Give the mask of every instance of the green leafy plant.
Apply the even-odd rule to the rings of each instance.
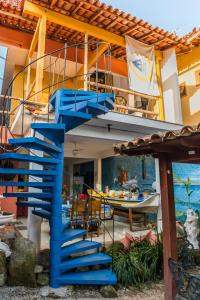
[[[191,203],[191,196],[194,191],[192,189],[191,191],[191,186],[192,182],[189,176],[186,180],[181,179],[180,177],[175,174],[174,175],[175,179],[180,183],[184,185],[187,196],[188,202],[190,207]]]
[[[138,243],[131,246],[129,250],[125,250],[123,245],[120,242],[116,243],[107,250],[107,253],[112,256],[113,260],[113,268],[118,278],[118,282],[122,284],[122,286],[126,287],[135,285],[139,285],[145,282],[150,281],[154,281],[162,277],[163,271],[163,247],[162,242],[159,238],[158,241],[155,245],[151,245],[148,241],[142,241]]]

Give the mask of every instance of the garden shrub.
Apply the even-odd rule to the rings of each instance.
[[[136,285],[149,281],[155,281],[163,277],[163,246],[161,241],[159,240],[155,245],[151,245],[149,242],[145,240],[132,245],[128,250],[125,250],[123,245],[119,242],[114,243],[106,252],[113,258],[113,269],[116,274],[119,283],[120,283],[125,287]]]

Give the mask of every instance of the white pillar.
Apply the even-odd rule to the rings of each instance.
[[[158,233],[161,233],[162,231],[162,218],[161,201],[160,185],[160,181],[159,166],[159,160],[157,159],[155,159],[155,167],[156,183],[156,193],[158,193],[160,195],[159,200],[159,206],[157,214],[157,227]]]
[[[38,216],[32,214],[32,212],[33,208],[28,208],[28,232],[27,234],[29,239],[35,243],[37,254],[40,250],[41,240],[41,228],[42,218]],[[29,165],[29,169],[32,170],[43,170],[43,166],[35,163],[30,163]],[[31,150],[31,151],[30,155],[34,155],[34,154],[38,156],[43,157],[43,152],[41,151],[35,150]],[[35,177],[31,176],[29,176],[29,181],[31,182],[42,181],[42,178]],[[41,191],[32,187],[29,187],[29,192],[38,192]],[[29,198],[28,201],[34,201],[35,199],[33,198]],[[35,134],[35,136],[40,137],[40,139],[42,139],[40,135],[39,134]],[[33,136],[33,131],[32,129],[31,136]]]
[[[181,102],[179,88],[178,73],[176,55],[175,50],[176,49],[173,48],[163,51],[163,59],[161,65],[161,75],[162,79],[163,97],[164,103],[165,121],[182,124],[182,115]]]
[[[99,159],[95,159],[94,162],[94,185],[95,189],[100,190],[102,189],[102,161],[99,157]]]
[[[84,91],[87,91],[88,89],[88,75],[87,77],[88,69],[88,33],[85,33],[84,44],[85,42],[84,47]]]

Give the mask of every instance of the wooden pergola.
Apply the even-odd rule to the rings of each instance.
[[[170,300],[174,299],[176,292],[175,284],[172,277],[168,264],[169,258],[172,258],[176,260],[177,256],[176,243],[176,220],[174,196],[173,183],[172,162],[191,163],[200,163],[200,122],[197,127],[186,126],[181,129],[183,130],[175,131],[169,131],[165,133],[159,133],[136,139],[127,143],[117,145],[113,148],[116,154],[132,156],[145,155],[151,155],[159,160],[160,183],[162,212],[163,232],[164,271],[165,293],[165,299]]]

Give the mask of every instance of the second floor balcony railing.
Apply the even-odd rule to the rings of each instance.
[[[119,113],[128,114],[132,114],[136,116],[153,119],[159,119],[159,105],[158,98],[145,95],[138,93],[123,87],[115,83],[115,79],[121,76],[112,73],[111,58],[112,51],[109,44],[102,42],[98,43],[94,42],[87,43],[93,50],[90,59],[92,63],[88,63],[88,67],[85,69],[83,57],[85,43],[70,45],[65,44],[64,47],[55,50],[39,58],[29,60],[29,62],[26,66],[18,67],[18,71],[9,84],[5,95],[0,95],[0,112],[2,125],[13,128],[17,118],[21,120],[21,125],[17,125],[20,129],[22,136],[24,133],[24,117],[27,112],[33,115],[44,115],[49,119],[52,114],[51,107],[48,101],[49,97],[59,88],[78,90],[84,89],[84,90],[109,93],[115,93],[115,111]],[[42,83],[39,90],[37,87],[37,66],[39,62],[43,65],[43,72]],[[128,82],[128,78],[123,77],[124,80]],[[104,46],[105,50],[101,51]]]

